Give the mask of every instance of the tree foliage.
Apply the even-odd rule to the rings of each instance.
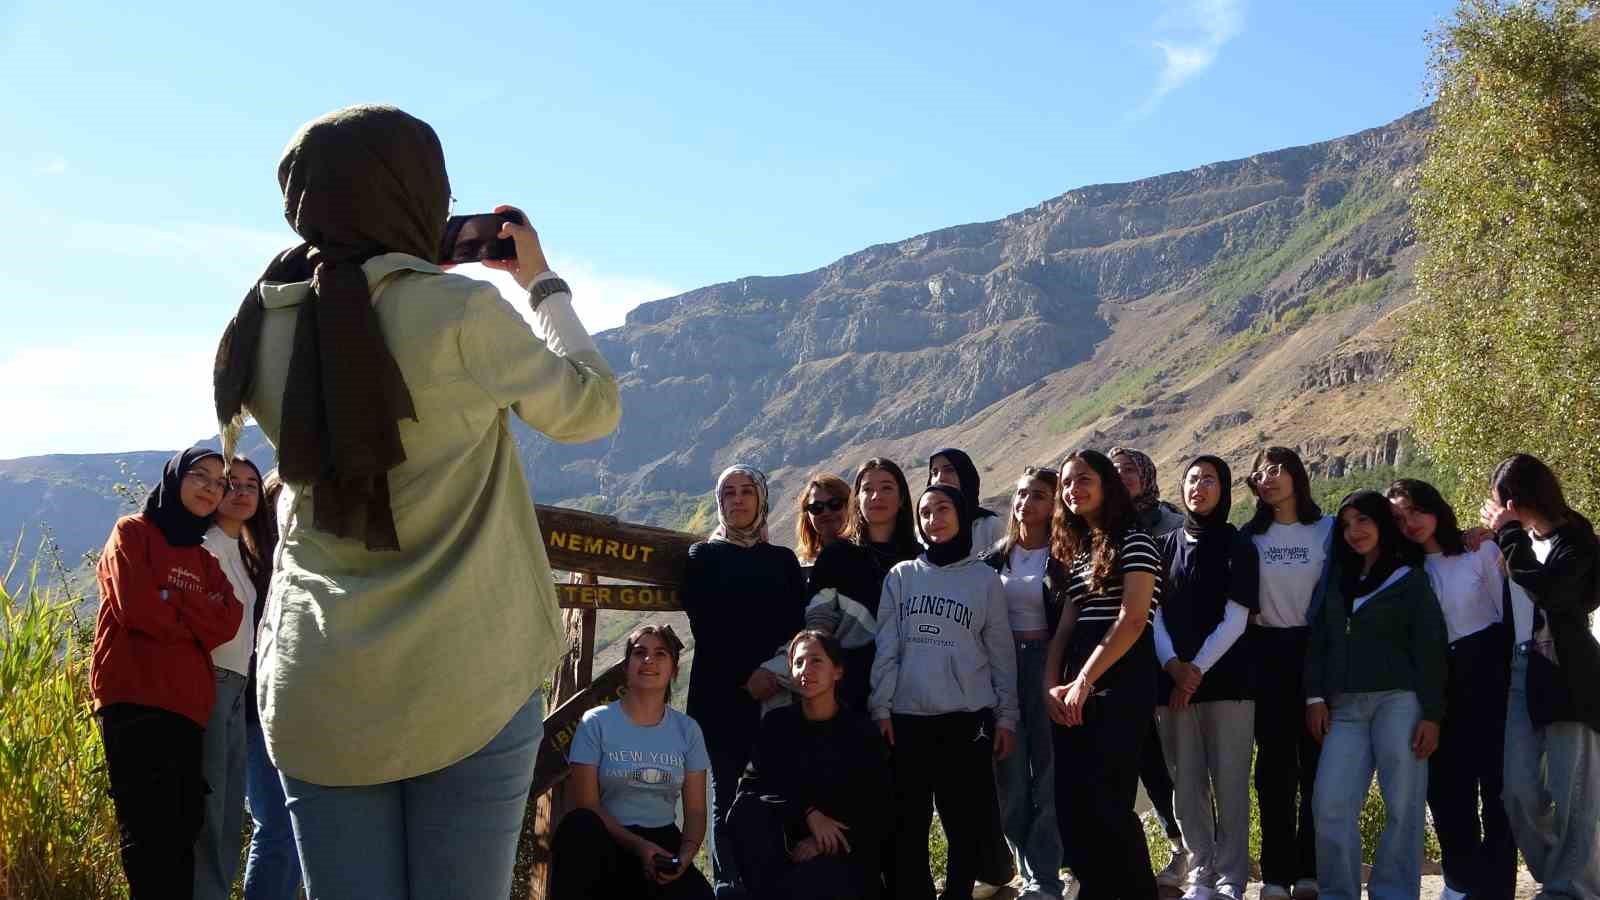
[[[1429,35],[1435,123],[1412,210],[1424,254],[1417,267],[1418,296],[1400,345],[1416,437],[1465,498],[1481,496],[1492,467],[1511,452],[1530,452],[1548,461],[1561,476],[1573,505],[1600,513],[1600,19],[1595,1],[1461,0],[1455,18]]]

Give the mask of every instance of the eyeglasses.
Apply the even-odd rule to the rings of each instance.
[[[1270,479],[1276,478],[1282,474],[1284,470],[1284,465],[1277,463],[1272,463],[1254,472],[1248,477],[1251,484],[1260,485]]]
[[[234,484],[227,478],[213,479],[202,472],[195,469],[185,473],[185,478],[190,479],[193,483],[202,488],[213,488],[223,493],[227,493],[234,489]]]
[[[1212,476],[1206,475],[1197,477],[1193,476],[1186,478],[1186,485],[1195,486],[1209,488],[1220,486],[1219,480]]]
[[[836,512],[843,510],[847,504],[847,500],[835,497],[825,501],[817,501],[805,504],[803,508],[805,512],[811,515],[819,515],[825,511]]]

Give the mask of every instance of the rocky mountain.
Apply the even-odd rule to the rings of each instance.
[[[1072,446],[1138,445],[1159,460],[1170,492],[1180,458],[1204,448],[1240,462],[1265,441],[1301,447],[1318,473],[1330,475],[1402,461],[1404,404],[1389,378],[1394,311],[1410,299],[1415,248],[1407,214],[1411,179],[1424,150],[1429,117],[1421,110],[1382,127],[1319,144],[1282,150],[1129,183],[1079,188],[997,221],[958,226],[862,250],[809,273],[740,279],[642,305],[597,341],[623,381],[624,416],[614,437],[585,445],[559,445],[523,432],[523,459],[539,499],[671,526],[705,525],[714,475],[735,460],[762,466],[773,478],[775,537],[786,537],[796,490],[814,469],[846,473],[868,455],[886,455],[920,471],[932,447],[960,445],[977,459],[992,498],[1024,464],[1054,461]],[[45,458],[0,463],[0,550],[21,525],[49,522],[70,557],[101,542],[116,508],[117,459],[127,461],[148,482],[166,454]]]

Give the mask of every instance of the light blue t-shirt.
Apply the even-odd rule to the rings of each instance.
[[[568,757],[570,764],[597,765],[601,805],[621,825],[654,828],[675,824],[678,802],[687,772],[705,771],[709,764],[701,727],[690,717],[669,707],[660,723],[648,727],[635,724],[616,702],[587,711],[574,735]]]

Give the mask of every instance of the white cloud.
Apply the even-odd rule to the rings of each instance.
[[[1170,36],[1152,42],[1164,62],[1150,96],[1132,113],[1136,119],[1154,111],[1164,97],[1204,71],[1214,63],[1223,46],[1242,31],[1245,0],[1176,0],[1155,24],[1155,29]]]
[[[116,452],[151,449],[171,449],[216,432],[211,411],[211,368],[215,339],[166,335],[80,337],[64,343],[28,347],[0,358],[0,423],[0,459],[49,453]]]
[[[35,169],[35,174],[41,176],[59,176],[67,173],[68,169],[68,164],[66,160],[60,157],[56,157],[45,161]]]

